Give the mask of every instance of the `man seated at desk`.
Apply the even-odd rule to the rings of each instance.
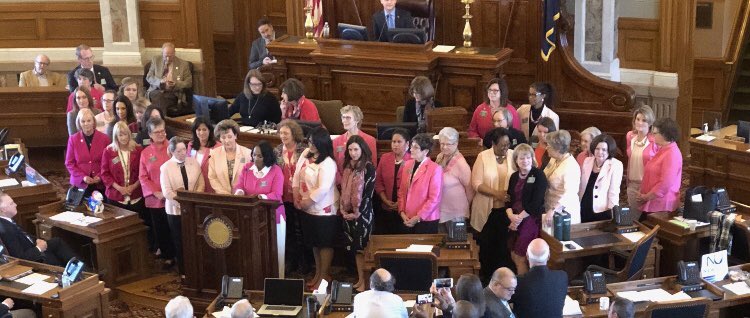
[[[14,305],[15,305],[14,301],[10,298],[6,298],[0,305],[0,317],[26,318],[35,318],[36,316],[33,310],[29,309],[19,309],[13,310]]]
[[[192,74],[188,62],[177,57],[175,51],[175,44],[167,42],[162,45],[162,55],[152,58],[151,65],[147,75],[147,80],[151,87],[148,90],[148,97],[154,103],[160,105],[163,112],[177,105],[185,105],[187,102],[186,92],[192,88]]]
[[[380,268],[372,273],[370,279],[370,290],[358,294],[354,297],[353,306],[353,310],[354,316],[358,318],[377,317],[397,317],[406,318],[408,315],[401,297],[393,293],[395,282],[395,278],[387,270]]]
[[[567,275],[564,271],[556,270],[550,270],[547,266],[547,262],[550,256],[550,250],[548,245],[543,239],[537,238],[530,243],[527,249],[527,256],[529,263],[529,272],[517,278],[517,287],[514,294],[511,299],[514,306],[513,311],[516,317],[532,317],[536,318],[549,317],[561,317],[565,298],[567,293],[568,281]]]
[[[274,59],[270,55],[266,46],[276,38],[276,34],[270,20],[264,17],[257,21],[257,29],[260,35],[260,37],[252,42],[250,50],[250,54],[248,62],[248,66],[250,70],[257,69],[265,65],[273,63]]]
[[[44,263],[57,266],[65,266],[70,259],[76,256],[68,245],[58,238],[53,238],[48,241],[37,239],[27,233],[16,224],[12,219],[17,213],[17,205],[8,194],[0,193],[0,238],[7,249],[9,255],[15,257],[36,262]]]
[[[380,0],[383,7],[383,12],[376,12],[372,17],[372,28],[371,40],[383,42],[387,42],[387,30],[397,28],[414,28],[413,20],[410,12],[396,8],[396,4],[398,0]]]

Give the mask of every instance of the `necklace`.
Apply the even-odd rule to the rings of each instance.
[[[638,141],[638,135],[634,140],[634,144],[639,147],[641,147],[645,146],[648,139],[647,137],[649,136],[645,135],[644,136],[641,141]]]

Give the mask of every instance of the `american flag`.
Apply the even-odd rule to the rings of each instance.
[[[313,29],[314,37],[319,37],[321,36],[324,24],[323,17],[323,7],[322,0],[309,0],[312,8],[311,15],[313,23]]]

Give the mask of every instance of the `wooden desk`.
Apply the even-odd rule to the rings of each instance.
[[[676,275],[677,271],[677,262],[681,260],[688,261],[696,261],[700,262],[701,252],[701,239],[709,236],[709,226],[698,227],[694,232],[669,222],[673,218],[667,213],[649,213],[643,224],[652,227],[656,225],[661,226],[656,235],[663,248],[660,263],[660,267],[662,275]]]
[[[566,271],[569,279],[573,279],[579,276],[585,269],[588,264],[581,263],[578,259],[588,256],[607,254],[613,249],[628,250],[633,247],[635,243],[627,239],[623,235],[609,232],[602,230],[612,221],[599,221],[594,222],[575,224],[571,226],[571,240],[582,239],[599,235],[610,235],[618,240],[616,242],[599,244],[590,246],[583,246],[583,249],[563,251],[563,244],[553,236],[544,231],[540,231],[541,238],[545,240],[550,247],[550,258],[548,262],[548,266],[553,269],[562,269]],[[645,277],[655,277],[659,275],[659,258],[661,246],[659,246],[657,239],[648,254],[643,272]],[[649,229],[639,224],[642,232],[646,233]]]
[[[723,136],[737,135],[737,125],[732,125],[723,128],[716,134],[717,138],[710,142],[704,142],[693,138],[689,138],[690,148],[690,161],[686,170],[690,175],[690,186],[702,185],[712,187],[723,187],[727,189],[731,199],[747,207],[750,203],[750,161],[749,144],[726,141]],[[739,212],[749,216],[748,209],[738,208]]]
[[[66,288],[57,287],[41,295],[34,295],[21,292],[28,285],[2,280],[0,284],[0,294],[6,297],[31,301],[41,306],[42,313],[41,317],[70,318],[109,318],[109,297],[110,289],[106,288],[104,282],[99,281],[98,275],[90,273],[84,273],[84,279]],[[0,265],[0,272],[17,265],[33,267],[34,272],[50,276],[49,282],[53,282],[54,278],[61,275],[63,268],[29,261],[11,258],[9,263]],[[53,298],[56,293],[59,297]]]
[[[28,165],[26,171],[29,176],[34,174],[33,180],[36,185],[24,187],[19,184],[23,181],[30,181],[28,177],[15,177],[19,185],[10,187],[0,188],[4,192],[11,196],[16,204],[18,213],[14,219],[20,227],[29,233],[36,233],[36,228],[33,222],[39,210],[39,206],[55,202],[59,200],[57,191],[52,184],[32,167]],[[2,162],[0,165],[0,179],[5,179],[10,178],[4,172],[8,162]]]
[[[52,220],[51,217],[64,211],[62,200],[54,203],[40,206],[36,221],[38,237],[47,240],[53,237],[60,237],[70,245],[77,253],[81,257],[97,271],[104,274],[102,278],[109,286],[113,287],[145,278],[149,276],[148,257],[148,247],[146,241],[146,234],[147,228],[139,217],[137,213],[106,204],[102,221],[86,226],[81,226],[59,221]],[[80,207],[77,212],[82,212],[84,208]]]
[[[446,234],[424,234],[418,235],[371,235],[369,243],[364,252],[365,266],[365,277],[369,277],[376,265],[374,259],[374,253],[383,250],[393,250],[407,247],[412,244],[437,245],[442,245],[445,239]],[[469,249],[449,249],[441,247],[439,250],[438,261],[438,267],[447,267],[452,278],[456,281],[463,274],[469,273],[478,274],[480,266],[479,261],[479,249],[470,233],[467,241],[471,244]]]
[[[0,87],[0,110],[0,127],[10,127],[9,137],[23,139],[27,147],[66,147],[68,137],[67,133],[66,114],[67,99],[70,93],[63,87]]]
[[[723,288],[723,286],[734,282],[727,278],[720,281],[714,282],[713,284],[724,291],[723,299],[719,301],[714,302],[716,308],[723,308],[750,304],[750,294],[742,295],[738,295],[731,292]],[[746,264],[729,267],[729,270],[739,270],[750,271],[750,263]],[[745,315],[749,312],[745,311]]]

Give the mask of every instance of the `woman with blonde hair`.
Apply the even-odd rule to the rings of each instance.
[[[579,187],[581,179],[581,170],[575,159],[569,152],[571,137],[568,131],[564,130],[559,130],[546,135],[547,146],[547,151],[551,159],[544,172],[547,177],[549,184],[545,198],[545,221],[549,227],[552,223],[554,213],[563,211],[568,212],[571,216],[571,224],[576,224],[581,223],[580,208],[580,203],[578,195]]]
[[[639,199],[642,181],[644,177],[645,169],[646,164],[655,156],[658,149],[654,136],[651,132],[651,127],[655,121],[655,115],[650,106],[643,105],[634,110],[632,123],[633,129],[626,134],[626,153],[628,158],[627,167],[627,191],[628,205],[635,220],[639,218],[641,214],[641,203]]]
[[[78,132],[69,136],[66,150],[65,165],[70,175],[70,184],[77,187],[85,190],[87,195],[91,193],[95,190],[104,191],[104,186],[101,181],[101,166],[102,154],[109,143],[108,138],[105,134],[96,130],[96,125],[93,112],[89,108],[84,108],[77,112],[76,123]]]

